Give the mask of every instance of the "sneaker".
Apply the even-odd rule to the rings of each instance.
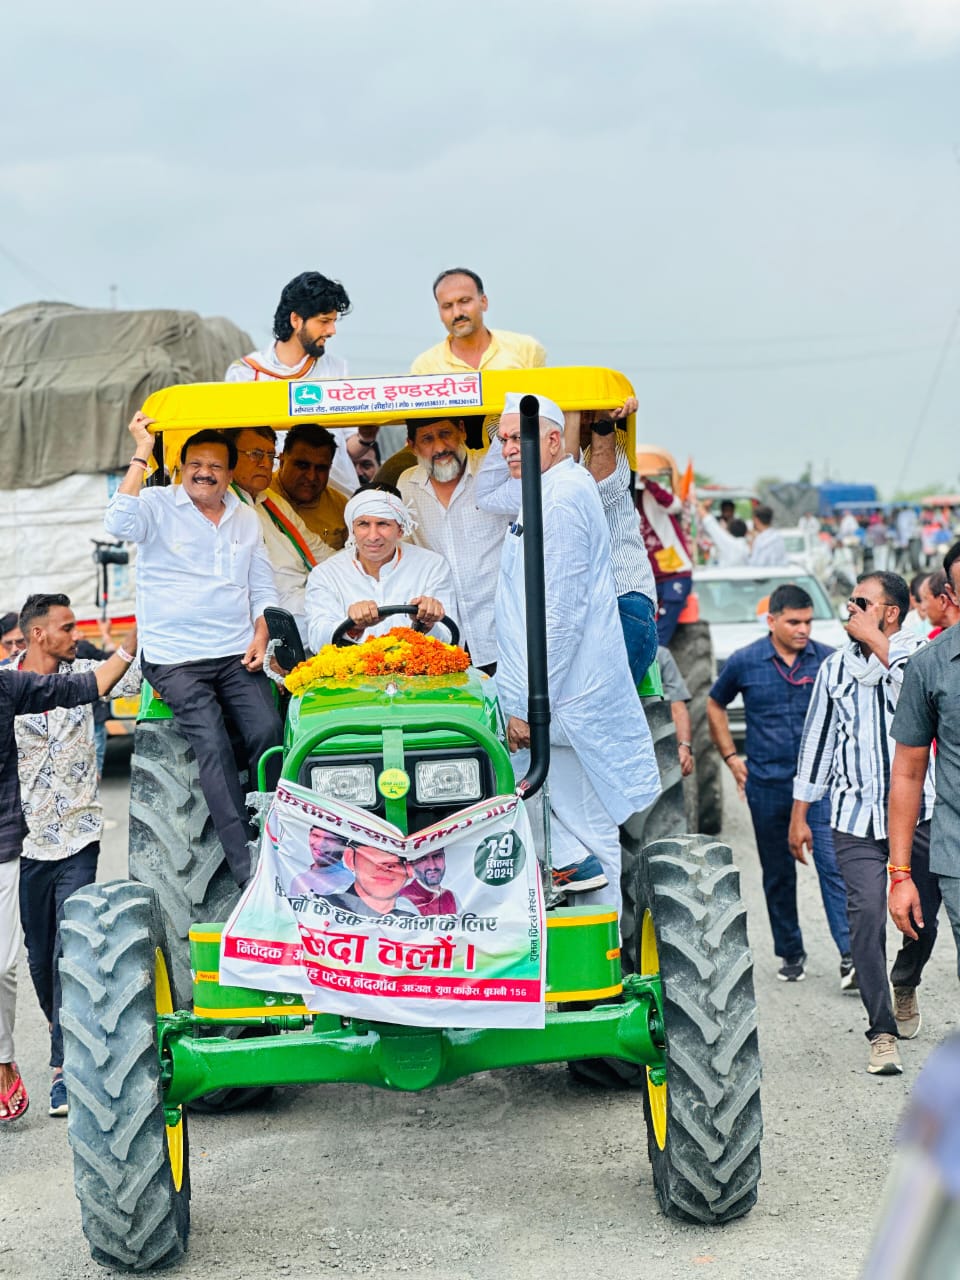
[[[889,1075],[902,1073],[903,1069],[898,1049],[896,1036],[886,1033],[881,1033],[870,1041],[870,1051],[867,1069],[868,1073],[879,1075]]]
[[[67,1093],[62,1075],[57,1075],[53,1081],[50,1093],[50,1099],[49,1116],[54,1117],[62,1117],[68,1115],[68,1108]]]
[[[806,953],[802,953],[798,958],[784,962],[777,974],[778,979],[785,982],[796,982],[805,980],[805,962],[807,958]]]
[[[921,1026],[921,1015],[916,991],[916,987],[901,987],[893,986],[894,1004],[894,1015],[897,1025],[899,1037],[906,1040],[916,1038]]]
[[[841,992],[856,994],[860,991],[855,968],[852,958],[848,953],[841,957],[840,970],[840,986]]]
[[[580,862],[561,868],[553,868],[552,873],[554,890],[571,893],[584,892],[605,887],[609,882],[598,859],[591,854]]]

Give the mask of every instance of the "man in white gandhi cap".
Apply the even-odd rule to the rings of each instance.
[[[349,533],[345,548],[311,570],[306,586],[305,605],[309,642],[314,652],[330,642],[338,625],[348,617],[355,623],[348,635],[357,640],[383,634],[398,625],[411,625],[449,641],[447,629],[435,626],[445,614],[457,623],[457,604],[452,575],[445,559],[437,553],[401,540],[415,528],[412,515],[394,486],[380,485],[360,490],[347,504],[343,515]],[[416,618],[396,615],[381,619],[377,616],[380,605],[412,604],[418,607]]]
[[[539,399],[548,683],[551,713],[549,786],[551,847],[555,888],[580,895],[579,901],[609,902],[621,908],[619,823],[653,803],[661,789],[652,740],[630,670],[611,564],[609,530],[596,480],[565,449],[563,411],[542,395]],[[514,767],[518,779],[527,771],[530,734],[527,718],[528,687],[522,513],[504,539],[495,613],[498,648],[497,684],[510,750],[517,752]],[[496,436],[512,479],[521,476],[519,393],[508,393]],[[533,801],[533,819],[540,802]]]

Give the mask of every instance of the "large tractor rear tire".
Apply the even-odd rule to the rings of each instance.
[[[83,1229],[95,1261],[129,1272],[173,1265],[184,1253],[190,1226],[187,1116],[179,1108],[173,1125],[162,1104],[161,1065],[158,1051],[157,1014],[173,1012],[169,951],[155,893],[136,883],[119,881],[83,887],[66,901],[62,926],[63,953],[61,964],[65,1073],[69,1104],[67,1131],[74,1158],[75,1192],[80,1203]]]
[[[144,721],[136,726],[135,749],[131,764],[129,871],[132,878],[157,891],[172,964],[172,975],[177,1007],[190,1008],[193,992],[189,950],[189,930],[194,921],[225,922],[241,893],[227,866],[220,843],[199,784],[199,771],[194,753],[170,721]],[[245,1109],[268,1099],[271,1087],[217,1090],[192,1101],[191,1109],[210,1114]],[[224,1027],[217,1032],[233,1039],[277,1034],[277,1028]]]
[[[695,784],[697,817],[695,828],[698,832],[714,835],[722,831],[723,813],[722,764],[710,737],[706,711],[707,696],[714,681],[715,665],[709,623],[697,621],[678,625],[669,646],[691,694],[690,708],[695,766],[694,780]]]
[[[193,752],[170,721],[146,721],[137,724],[131,768],[129,875],[155,890],[160,901],[173,967],[172,977],[179,1007],[188,1007],[193,999],[188,937],[191,924],[197,921],[225,921],[239,898],[239,889],[226,864],[222,849],[199,784],[198,766]]]
[[[715,1225],[746,1214],[756,1201],[762,1130],[759,1052],[751,954],[747,938],[746,909],[740,897],[739,876],[728,847],[703,837],[689,836],[648,846],[640,871],[640,965],[645,973],[659,972],[662,984],[667,1083],[655,1084],[648,1073],[643,1098],[654,1184],[661,1210],[668,1216]]]

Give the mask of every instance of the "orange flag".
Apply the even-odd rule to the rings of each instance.
[[[694,486],[694,470],[692,458],[688,458],[688,462],[687,467],[681,479],[679,489],[679,496],[682,502],[686,502],[693,490]]]

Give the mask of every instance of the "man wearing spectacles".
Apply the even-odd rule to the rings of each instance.
[[[0,666],[10,662],[18,655],[26,649],[26,642],[19,624],[18,614],[14,612],[9,612],[0,617]]]
[[[814,603],[808,593],[793,583],[784,583],[771,592],[767,617],[768,635],[733,653],[724,665],[708,697],[707,712],[711,736],[749,806],[763,873],[763,886],[776,955],[783,961],[777,975],[784,982],[803,981],[806,959],[797,906],[797,868],[788,841],[797,759],[814,681],[832,649],[810,637]],[[829,928],[840,955],[841,990],[853,989],[855,981],[847,919],[846,895],[835,857],[825,800],[811,809],[808,846],[812,851]],[[744,700],[746,728],[746,760],[737,752],[730,730],[726,708],[739,693]]]
[[[869,1024],[866,1033],[870,1048],[867,1069],[871,1074],[889,1075],[903,1072],[897,1040],[914,1038],[921,1026],[916,990],[935,941],[939,891],[929,871],[930,826],[934,797],[932,770],[923,781],[923,799],[911,837],[914,874],[928,924],[918,937],[904,940],[888,982],[885,947],[887,867],[892,861],[887,822],[890,764],[896,750],[891,727],[909,663],[925,641],[901,628],[910,604],[906,581],[889,571],[860,575],[849,603],[848,642],[825,661],[818,675],[805,725],[795,783],[790,848],[797,860],[805,861],[803,847],[809,840],[808,809],[828,794],[837,862],[846,885],[853,960]]]
[[[127,473],[107,508],[104,523],[111,535],[138,544],[136,609],[145,678],[170,707],[177,728],[196,754],[200,784],[231,872],[242,888],[250,878],[252,863],[248,841],[254,837],[224,716],[228,714],[242,737],[245,766],[254,778],[259,755],[282,740],[282,726],[268,681],[262,670],[268,637],[264,609],[279,604],[274,577],[258,518],[230,487],[238,461],[237,445],[222,432],[206,429],[191,436],[181,448],[179,485],[142,488],[142,480],[155,443],[150,419],[138,412],[129,425],[136,447]]]
[[[305,644],[307,639],[304,597],[307,578],[313,567],[334,553],[321,537],[310,530],[288,501],[271,489],[276,458],[276,432],[268,426],[232,430],[226,433],[236,444],[237,462],[233,473],[232,488],[240,500],[255,510],[259,520],[266,548],[273,570],[280,606],[292,614]]]

